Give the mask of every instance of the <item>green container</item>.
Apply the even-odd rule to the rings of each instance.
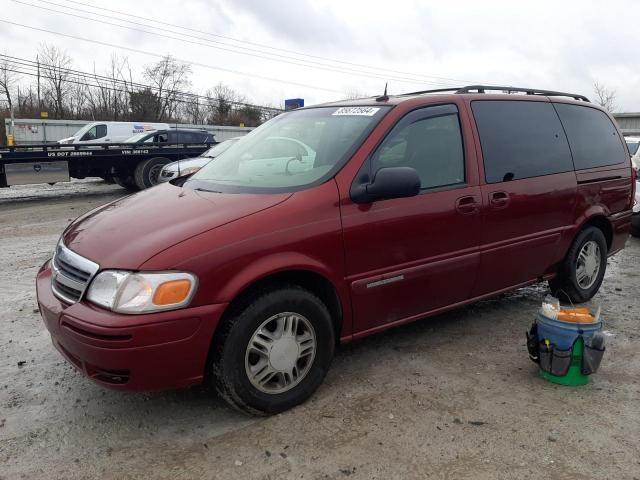
[[[551,382],[562,385],[575,386],[584,385],[589,382],[589,375],[584,375],[582,371],[584,344],[582,336],[579,336],[573,345],[571,357],[571,363],[566,375],[562,376],[557,376],[545,371],[540,370],[540,376],[545,379]]]

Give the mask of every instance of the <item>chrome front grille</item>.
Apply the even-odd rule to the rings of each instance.
[[[77,254],[69,249],[60,242],[57,247],[52,260],[52,290],[55,296],[68,303],[76,303],[81,299],[90,281],[99,269],[99,265]]]

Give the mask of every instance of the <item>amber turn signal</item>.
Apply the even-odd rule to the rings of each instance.
[[[169,305],[181,303],[187,298],[191,289],[191,281],[184,279],[174,280],[163,283],[157,287],[152,301],[156,305]]]

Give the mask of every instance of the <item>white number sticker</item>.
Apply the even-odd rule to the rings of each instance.
[[[372,116],[381,109],[378,107],[368,107],[364,106],[362,107],[342,107],[337,109],[332,115],[337,116]]]

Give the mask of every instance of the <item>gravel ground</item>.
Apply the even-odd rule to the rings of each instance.
[[[199,388],[156,394],[126,394],[105,390],[89,382],[67,365],[55,350],[37,312],[34,283],[35,271],[49,257],[64,225],[83,212],[124,194],[120,188],[92,179],[51,186],[22,187],[0,190],[0,430],[0,479],[29,478],[139,478],[170,479],[202,478],[407,479],[416,478],[453,479],[640,479],[640,352],[638,327],[640,276],[640,241],[630,238],[625,250],[610,260],[604,286],[591,304],[602,303],[609,344],[601,369],[585,387],[560,387],[541,381],[526,354],[524,336],[546,291],[546,285],[530,287],[342,347],[323,386],[309,402],[289,412],[268,418],[249,418],[227,408],[213,393]]]

